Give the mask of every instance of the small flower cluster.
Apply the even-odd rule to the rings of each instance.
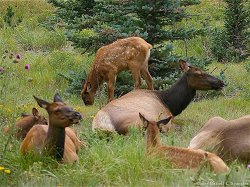
[[[11,61],[13,58],[13,61],[11,62],[15,63],[19,63],[22,57],[21,58],[21,54],[16,54],[16,57],[15,55],[14,52],[11,51],[10,54],[8,50],[5,50],[4,54],[3,54],[2,58],[4,61],[7,57],[8,56]],[[15,57],[14,59],[14,55]]]
[[[11,174],[11,170],[7,169],[2,166],[0,166],[0,171],[1,171],[7,174]]]
[[[2,57],[2,59],[4,62],[6,58],[7,60],[7,56],[11,61],[13,63],[19,63],[21,61],[22,57],[22,55],[20,54],[16,54],[15,56],[14,52],[10,51],[12,52],[10,52],[7,50],[6,49]],[[24,69],[29,71],[30,69],[30,64],[26,64],[24,68]],[[0,74],[3,74],[5,70],[3,66],[0,66]]]

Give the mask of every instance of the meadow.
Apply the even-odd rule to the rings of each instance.
[[[108,142],[104,139],[99,139],[96,134],[91,131],[91,125],[93,117],[96,113],[106,102],[106,94],[104,90],[100,91],[94,105],[86,107],[81,99],[80,94],[69,94],[67,90],[68,82],[60,74],[68,74],[72,71],[78,72],[82,70],[89,71],[94,57],[82,54],[71,46],[71,43],[66,40],[63,29],[59,27],[53,31],[46,30],[42,25],[48,16],[52,15],[55,8],[44,0],[28,1],[17,0],[11,1],[0,0],[0,67],[4,67],[0,74],[0,130],[1,134],[0,139],[0,186],[137,186],[250,186],[250,179],[249,170],[246,166],[236,162],[229,164],[231,171],[227,174],[216,175],[205,170],[194,171],[177,169],[173,169],[167,161],[159,158],[145,157],[145,137],[135,129],[131,129],[131,133],[127,137],[116,135]],[[78,133],[79,138],[86,143],[87,147],[80,150],[79,154],[80,162],[72,165],[59,164],[49,157],[21,157],[19,149],[21,141],[16,140],[11,134],[2,134],[4,127],[8,126],[12,129],[17,119],[19,119],[22,113],[31,113],[32,106],[36,108],[47,117],[46,111],[39,107],[35,101],[32,95],[51,101],[55,93],[59,93],[66,103],[83,114],[84,118],[79,125],[74,126]],[[212,74],[218,76],[221,70],[226,70],[222,78],[228,85],[220,92],[199,92],[197,98],[181,114],[176,117],[175,121],[183,127],[181,132],[171,131],[166,135],[161,135],[161,141],[163,145],[171,145],[187,147],[191,139],[205,122],[213,116],[221,116],[227,119],[233,119],[250,113],[250,60],[240,63],[230,63],[224,64],[213,62],[208,68]],[[196,11],[210,12],[215,20],[222,16],[219,12],[222,6],[215,6],[216,1],[205,0]],[[203,51],[197,40],[190,41],[188,45],[190,55],[203,56]],[[12,6],[15,14],[12,27],[6,25],[4,18],[5,13],[8,6]],[[177,43],[177,51],[183,51],[183,44]],[[222,23],[214,21],[214,25]]]

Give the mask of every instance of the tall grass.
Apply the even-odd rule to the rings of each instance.
[[[90,130],[93,117],[101,106],[106,102],[106,95],[101,93],[94,106],[86,107],[81,100],[80,95],[73,95],[66,93],[67,83],[58,73],[66,74],[70,71],[76,71],[80,69],[88,71],[94,57],[80,54],[71,48],[63,34],[63,30],[49,31],[43,28],[41,24],[52,12],[53,8],[44,1],[26,1],[16,0],[14,1],[1,1],[0,12],[0,57],[8,50],[6,59],[0,58],[0,66],[4,67],[4,71],[0,76],[0,133],[7,124],[12,129],[15,122],[22,112],[30,113],[32,107],[38,107],[32,95],[51,101],[55,92],[59,92],[66,103],[72,106],[83,114],[84,118],[80,125],[74,126],[81,140],[85,142],[87,146],[79,151],[79,163],[68,165],[59,164],[50,157],[37,157],[33,156],[21,157],[19,150],[21,141],[17,140],[11,134],[3,134],[0,138],[0,165],[12,172],[7,174],[4,170],[0,170],[0,186],[205,186],[226,185],[233,186],[250,184],[249,171],[242,165],[238,163],[230,163],[231,173],[224,175],[216,175],[205,170],[200,172],[187,170],[174,169],[166,160],[145,156],[145,137],[134,128],[127,137],[115,135],[107,141],[106,139],[101,139]],[[186,147],[191,139],[201,126],[211,117],[219,115],[227,119],[232,119],[250,113],[250,90],[250,75],[248,70],[249,62],[243,64],[219,64],[213,63],[209,69],[217,68],[213,73],[218,74],[221,69],[225,69],[225,81],[229,84],[218,96],[212,97],[205,95],[204,99],[194,102],[180,115],[176,117],[175,122],[183,126],[182,132],[171,131],[167,135],[161,135],[161,141],[163,145],[173,145]],[[13,6],[17,17],[22,15],[23,21],[14,28],[7,27],[1,22],[6,9],[9,5]],[[215,6],[208,1],[203,1],[204,4],[199,7],[197,11],[208,8],[220,17],[221,12],[216,12]],[[21,54],[23,58],[17,63],[12,63],[14,59],[9,59],[10,51]],[[198,39],[190,44],[190,49],[198,43]],[[198,54],[196,49],[189,52],[202,55],[202,49]],[[25,64],[30,64],[30,70],[25,69]],[[42,114],[47,115],[43,109],[38,109]],[[183,51],[182,46],[177,46],[177,50]],[[219,1],[211,1],[215,3]]]

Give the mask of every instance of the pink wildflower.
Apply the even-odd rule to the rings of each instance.
[[[26,64],[25,67],[26,70],[30,70],[30,64]]]
[[[20,60],[21,58],[21,54],[17,54],[16,57],[16,58]]]
[[[1,75],[4,71],[4,68],[2,67],[0,67],[0,73]]]

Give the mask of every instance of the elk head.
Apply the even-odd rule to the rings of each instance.
[[[181,70],[186,73],[187,77],[187,81],[190,88],[192,88],[196,90],[212,90],[210,89],[217,90],[221,89],[225,86],[224,82],[217,78],[211,75],[210,75],[199,68],[193,66],[187,62],[183,60],[181,60],[179,61]]]
[[[73,110],[72,108],[68,106],[64,103],[59,95],[60,94],[55,94],[54,98],[54,102],[50,103],[44,100],[40,99],[35,96],[34,97],[40,107],[46,109],[49,115],[49,124],[55,126],[64,128],[77,123],[82,119],[82,115],[78,112]]]
[[[163,127],[168,124],[169,121],[171,120],[172,116],[169,117],[165,119],[160,120],[156,122],[157,121],[149,121],[140,113],[139,112],[139,116],[143,124],[143,127],[145,130],[150,129],[151,131],[158,132],[158,131],[163,132]]]
[[[85,105],[93,105],[94,101],[95,91],[93,91],[91,83],[87,81],[83,80],[81,95],[83,101]]]

